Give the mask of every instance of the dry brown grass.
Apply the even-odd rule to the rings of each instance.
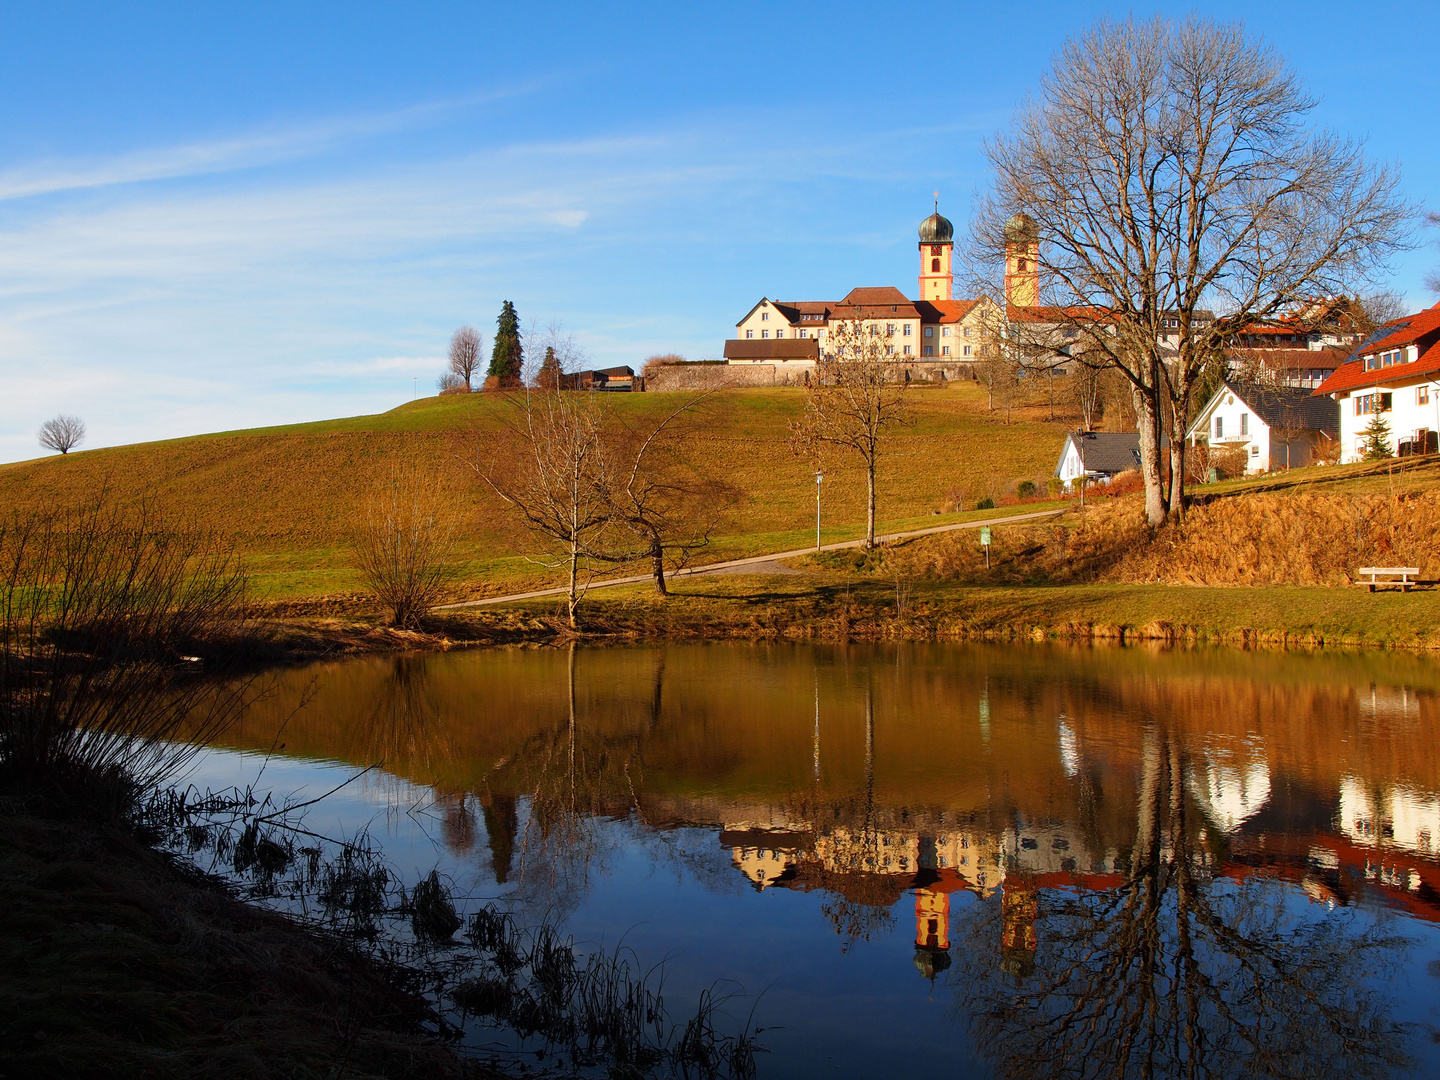
[[[888,575],[980,583],[1062,583],[1092,581],[1220,586],[1338,586],[1348,584],[1360,565],[1419,566],[1421,578],[1440,579],[1440,491],[1395,494],[1333,493],[1256,494],[1219,499],[1191,510],[1184,525],[1152,534],[1145,526],[1141,498],[1131,496],[1101,503],[1062,523],[993,529],[990,569],[974,533],[952,533],[890,548],[875,569]]]

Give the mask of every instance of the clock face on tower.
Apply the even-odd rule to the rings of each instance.
[[[938,245],[932,245],[931,250],[931,256],[937,256],[941,255],[941,247]]]

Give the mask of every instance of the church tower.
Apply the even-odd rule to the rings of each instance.
[[[1021,213],[1013,216],[1006,222],[1005,231],[1006,263],[1005,276],[1005,294],[1008,305],[1018,307],[1034,307],[1039,305],[1038,230],[1034,221],[1028,215]]]
[[[921,223],[919,230],[920,269],[919,280],[919,299],[928,301],[952,299],[953,283],[952,259],[953,245],[953,227],[950,221],[938,213],[938,193],[935,212]]]

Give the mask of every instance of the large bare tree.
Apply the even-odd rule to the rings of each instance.
[[[828,449],[858,456],[865,471],[867,484],[867,522],[864,548],[875,547],[876,495],[876,473],[882,445],[893,429],[907,422],[906,384],[888,350],[894,343],[880,329],[885,324],[868,320],[863,310],[858,308],[832,322],[825,347],[821,350],[810,385],[804,413],[792,426],[792,445],[797,452],[817,456]]]
[[[473,326],[463,325],[455,331],[450,341],[448,356],[448,373],[464,384],[466,392],[472,391],[472,379],[478,369],[481,350],[481,338],[479,333]]]
[[[1047,325],[1072,331],[1078,348],[1124,372],[1133,389],[1139,427],[1148,522],[1156,526],[1182,511],[1183,485],[1163,486],[1160,456],[1165,429],[1184,422],[1195,381],[1213,354],[1245,329],[1313,297],[1352,294],[1407,242],[1414,211],[1399,195],[1397,170],[1368,162],[1361,143],[1307,126],[1315,102],[1274,49],[1235,26],[1192,17],[1179,22],[1103,19],[1061,47],[1035,98],[1020,110],[1012,129],[987,143],[994,187],[979,200],[972,226],[975,255],[997,264],[1014,245],[1031,242]],[[1183,477],[1184,430],[1171,434],[1172,476]]]
[[[86,427],[82,419],[72,415],[61,414],[43,424],[40,429],[38,439],[42,447],[65,454],[77,446],[85,439]]]

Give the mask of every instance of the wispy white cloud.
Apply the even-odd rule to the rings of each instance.
[[[460,110],[526,94],[545,84],[536,81],[499,91],[422,104],[374,114],[327,119],[226,138],[139,150],[101,158],[32,162],[0,171],[0,202],[77,190],[214,174],[259,167],[320,154],[348,142],[394,133],[439,121]]]

